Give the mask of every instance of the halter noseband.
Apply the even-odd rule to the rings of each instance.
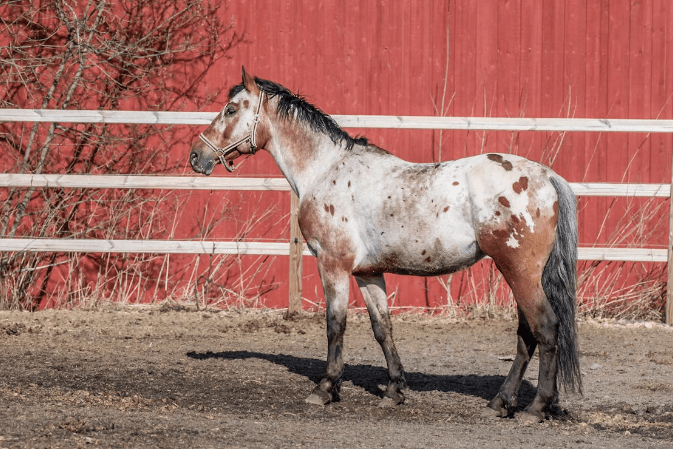
[[[220,161],[230,173],[236,169],[233,160],[228,164],[225,158],[228,154],[232,152],[240,145],[249,141],[250,143],[251,154],[255,154],[257,148],[255,136],[257,124],[261,121],[260,114],[264,91],[260,90],[259,100],[256,112],[253,118],[253,126],[250,134],[230,144],[224,148],[219,148],[207,139],[203,133],[199,134],[200,139],[212,150],[216,153]]]

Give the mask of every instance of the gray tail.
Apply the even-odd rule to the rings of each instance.
[[[553,249],[542,275],[542,287],[559,322],[558,337],[558,380],[565,390],[577,391],[581,394],[582,388],[577,339],[576,312],[576,276],[578,232],[577,227],[576,198],[568,183],[562,179],[553,176],[549,179],[557,192],[558,200],[558,217],[556,237]]]

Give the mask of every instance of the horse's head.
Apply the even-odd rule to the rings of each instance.
[[[192,146],[189,158],[192,167],[197,173],[211,174],[218,160],[225,166],[229,172],[233,172],[235,168],[233,161],[240,156],[246,154],[254,154],[260,145],[260,129],[259,124],[264,94],[251,76],[242,68],[242,75],[243,82],[240,89],[233,88],[228,102],[223,109],[213,121],[207,130],[202,133]]]

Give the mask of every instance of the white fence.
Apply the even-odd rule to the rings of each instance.
[[[673,120],[593,119],[557,119],[469,117],[353,116],[333,116],[340,126],[348,128],[373,128],[532,131],[673,133]],[[82,175],[0,174],[0,187],[161,189],[252,190],[290,191],[289,186],[283,178],[223,178],[168,176]],[[0,251],[119,252],[219,254],[251,254],[290,255],[292,237],[289,243],[199,241],[32,239],[0,239]],[[79,111],[0,109],[0,121],[24,122],[97,123],[181,125],[208,125],[217,114],[208,112],[91,111]],[[671,184],[571,183],[575,195],[583,196],[671,197]],[[580,260],[598,260],[668,262],[671,267],[670,250],[649,248],[611,248],[590,247],[578,249]],[[669,269],[669,282],[666,320],[667,324],[673,324],[673,270]],[[670,235],[673,241],[673,224]],[[304,247],[303,254],[309,255]]]
[[[69,188],[162,189],[223,190],[252,190],[291,191],[285,178],[224,178],[168,176],[92,175],[16,174],[0,174],[0,187]],[[0,250],[9,251],[107,252],[148,253],[183,253],[206,254],[287,255],[289,251],[288,243],[256,242],[130,240],[48,239],[6,239],[0,239]],[[600,196],[669,197],[670,185],[664,184],[570,183],[574,191],[578,196]],[[666,249],[638,248],[596,248],[579,248],[580,260],[597,260],[663,262],[667,261]],[[311,255],[305,248],[303,254]]]

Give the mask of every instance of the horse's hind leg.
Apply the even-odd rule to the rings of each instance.
[[[402,391],[407,386],[402,365],[393,340],[392,331],[392,325],[388,308],[384,277],[380,275],[372,277],[355,276],[368,310],[372,327],[375,337],[382,349],[387,363],[389,374],[389,382],[387,390],[380,405],[383,406],[404,403],[405,397]]]
[[[553,233],[541,233],[542,226],[538,226],[539,231],[517,241],[517,247],[511,247],[497,237],[499,233],[482,235],[479,244],[483,251],[492,257],[511,289],[517,303],[518,309],[529,327],[519,327],[519,341],[516,359],[499,395],[488,405],[503,415],[503,408],[507,409],[507,399],[516,396],[515,388],[519,385],[525,364],[535,348],[532,339],[536,341],[539,352],[539,373],[537,393],[532,403],[527,406],[521,418],[527,421],[540,420],[544,419],[544,410],[558,399],[557,384],[558,363],[557,358],[558,334],[558,320],[542,287],[541,279],[545,264],[553,246]]]
[[[489,402],[488,406],[495,411],[497,416],[504,417],[518,405],[517,396],[526,369],[537,346],[537,343],[521,310],[518,311],[519,323],[517,334],[517,354],[507,377],[500,389],[499,393]]]
[[[542,288],[540,281],[525,270],[510,270],[500,268],[503,275],[511,287],[519,309],[528,324],[528,329],[520,327],[519,340],[524,343],[524,347],[518,347],[517,355],[511,371],[502,388],[499,397],[505,396],[510,392],[514,393],[514,386],[520,383],[519,375],[523,377],[524,361],[530,357],[534,349],[530,336],[533,337],[539,349],[539,367],[538,388],[534,399],[526,408],[520,418],[524,421],[541,421],[544,417],[544,410],[558,400],[557,379],[558,365],[557,356],[558,334],[558,320]],[[498,402],[497,397],[492,403],[496,406]],[[505,395],[501,394],[504,389]]]

